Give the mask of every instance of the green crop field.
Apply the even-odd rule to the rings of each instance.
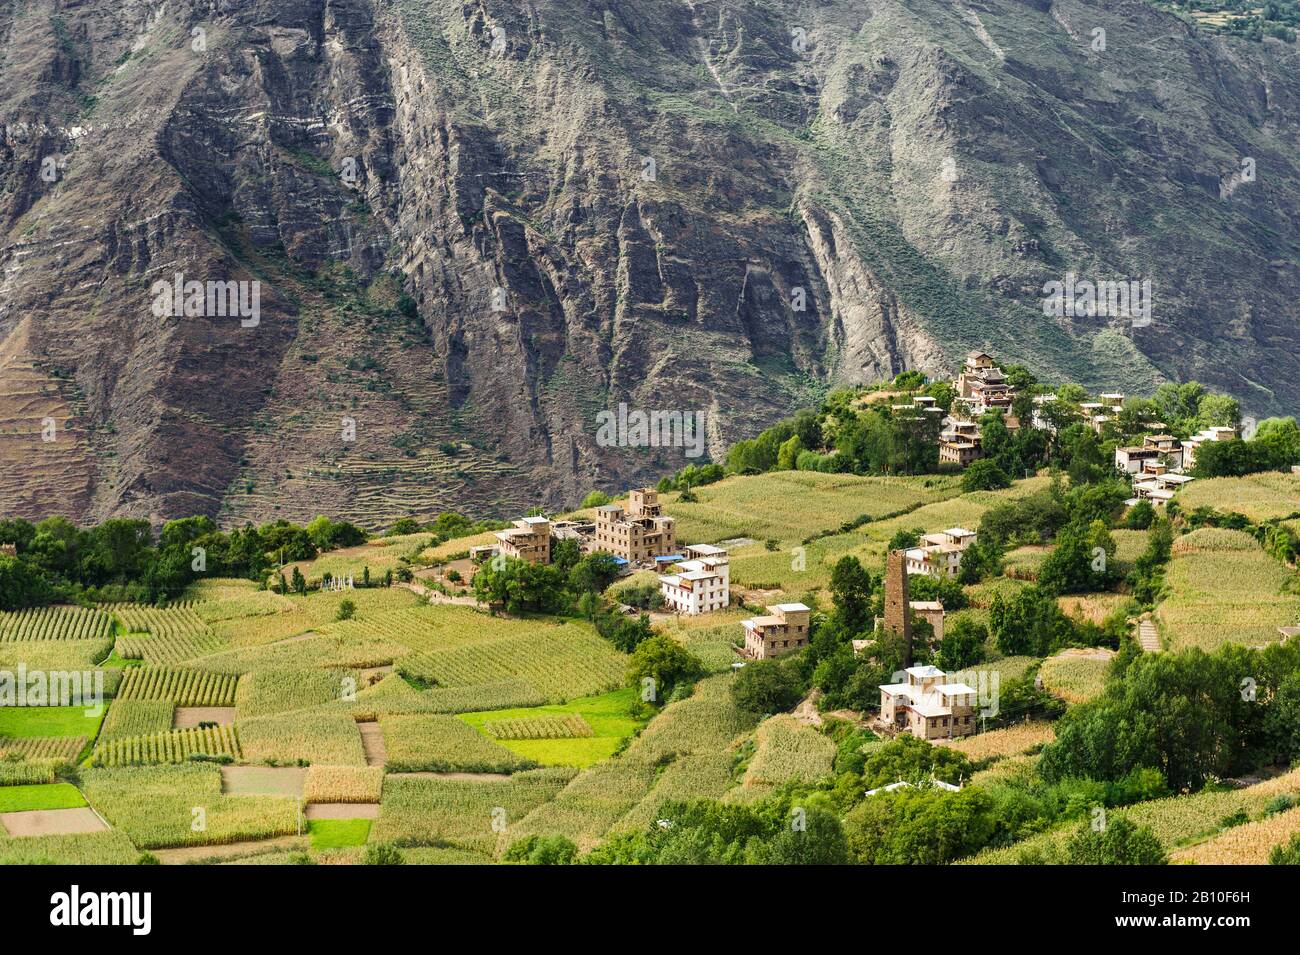
[[[81,793],[75,786],[67,783],[50,783],[33,785],[13,785],[0,787],[0,813],[40,810],[52,810],[85,807],[86,802]]]
[[[74,606],[55,606],[6,612],[0,612],[0,641],[59,640],[80,640],[103,639],[111,636],[113,625],[112,616],[100,610]]]
[[[1256,522],[1267,520],[1300,517],[1300,475],[1288,473],[1264,472],[1243,477],[1202,479],[1192,482],[1180,491],[1178,499],[1181,507],[1190,511],[1202,506],[1225,512],[1239,513]]]
[[[105,675],[106,712],[90,716],[77,707],[0,707],[0,811],[92,807],[112,828],[103,834],[13,837],[0,830],[0,862],[132,863],[145,851],[177,850],[162,861],[289,863],[355,863],[376,842],[395,845],[409,865],[498,863],[511,845],[530,836],[565,836],[583,851],[657,827],[667,804],[709,798],[739,814],[793,788],[815,805],[833,805],[839,737],[787,712],[765,717],[740,710],[732,698],[744,606],[694,618],[657,616],[653,624],[703,662],[705,675],[686,695],[660,707],[645,707],[628,681],[629,658],[578,616],[494,615],[469,606],[430,603],[403,587],[280,595],[243,580],[213,579],[190,585],[181,599],[157,608],[118,603],[99,610],[65,606],[0,615],[0,665],[97,670]],[[695,505],[664,495],[683,542],[752,538],[731,548],[733,586],[758,589],[747,605],[806,597],[828,611],[831,568],[848,554],[878,575],[888,542],[896,532],[978,526],[988,508],[1047,487],[1046,476],[1016,482],[1006,490],[962,493],[955,477],[888,479],[785,471],[698,487]],[[1273,559],[1248,534],[1207,528],[1177,536],[1155,615],[1167,648],[1276,642],[1279,625],[1300,622],[1296,572]],[[1116,810],[1156,827],[1162,844],[1189,851],[1188,861],[1241,855],[1243,833],[1229,840],[1217,823],[1238,808],[1248,812],[1256,842],[1285,828],[1263,816],[1266,803],[1290,784],[1274,782],[1235,791],[1209,791]],[[1051,721],[1034,718],[947,744],[977,763],[974,785],[1030,786],[1039,748],[1056,736]],[[1100,693],[1110,663],[1099,650],[1003,658],[991,645],[973,672],[999,675],[1003,689],[1037,667],[1045,690],[1075,705]],[[1013,595],[1034,579],[1051,546],[1012,549],[1006,575],[964,588],[972,605],[948,617],[986,623],[994,594]],[[1240,480],[1240,508],[1227,506],[1231,491],[1208,481],[1192,484],[1221,510],[1288,518],[1289,475]],[[1067,613],[1099,623],[1120,609],[1134,614],[1134,597],[1121,585],[1114,592],[1059,597]],[[416,537],[319,558],[313,569],[379,563],[422,542]],[[1050,829],[977,859],[1016,862],[1022,849],[1060,845],[1078,825],[1054,823]],[[1126,572],[1147,546],[1147,532],[1116,529],[1117,563]],[[369,818],[306,819],[302,807],[350,803]],[[612,585],[606,599],[655,578],[646,571]]]
[[[1165,645],[1173,649],[1197,646],[1209,650],[1225,642],[1258,645],[1279,641],[1278,627],[1300,624],[1300,594],[1285,589],[1296,574],[1265,553],[1255,540],[1244,532],[1202,528],[1176,540],[1166,578],[1168,595],[1157,608],[1156,617]]]
[[[47,707],[30,706],[26,707],[0,707],[0,738],[86,737],[95,738],[105,715],[80,706]]]
[[[368,819],[324,819],[310,821],[309,832],[312,849],[322,850],[364,845],[370,833],[372,821]]]
[[[636,690],[626,688],[606,694],[576,699],[564,704],[465,713],[460,716],[462,720],[494,737],[499,744],[541,765],[590,766],[611,756],[624,741],[642,726],[643,722],[629,715],[629,709],[636,700]],[[503,724],[534,724],[540,721],[565,721],[577,717],[590,732],[549,738],[539,737],[503,736],[493,730]]]

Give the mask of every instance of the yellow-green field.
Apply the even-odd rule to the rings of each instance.
[[[1269,556],[1250,535],[1239,531],[1203,528],[1176,539],[1166,579],[1169,594],[1156,609],[1156,618],[1165,647],[1175,650],[1194,646],[1209,650],[1228,642],[1257,646],[1280,640],[1277,628],[1300,623],[1300,594],[1283,592],[1284,585],[1294,584],[1295,573]]]
[[[1191,483],[1179,492],[1178,503],[1187,512],[1200,507],[1209,507],[1222,512],[1238,513],[1255,522],[1300,517],[1300,475],[1280,472],[1263,472],[1242,477],[1201,479]]]

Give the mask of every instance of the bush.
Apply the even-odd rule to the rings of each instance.
[[[993,461],[986,459],[980,459],[975,461],[968,466],[962,477],[962,488],[963,492],[994,490],[1009,487],[1011,483],[1010,478]]]
[[[385,843],[368,845],[362,858],[362,864],[369,865],[400,865],[404,863],[404,859],[401,853],[395,846]]]
[[[350,599],[345,598],[340,603],[337,609],[336,615],[336,619],[340,621],[350,619],[355,615],[356,609],[355,603]]]
[[[1270,853],[1269,860],[1269,865],[1300,865],[1300,833],[1292,836],[1289,842],[1284,845],[1278,845],[1273,847]]]
[[[1067,843],[1066,854],[1068,865],[1164,865],[1168,863],[1168,857],[1162,845],[1149,827],[1139,828],[1126,819],[1118,818],[1097,829],[1086,821]]]
[[[513,843],[507,850],[504,856],[504,861],[532,865],[571,865],[577,856],[577,846],[569,839],[561,835],[542,836],[531,835]]]
[[[797,663],[791,659],[776,658],[750,662],[740,669],[730,686],[731,699],[739,709],[752,713],[769,714],[787,711],[796,705],[806,692],[806,683],[800,674]]]

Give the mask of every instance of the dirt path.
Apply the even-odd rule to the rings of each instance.
[[[167,849],[150,850],[164,864],[183,864],[209,859],[229,860],[234,858],[257,855],[267,852],[296,849],[306,850],[310,843],[306,836],[285,836],[263,840],[216,845],[190,846]]]
[[[439,772],[420,771],[416,772],[394,773],[387,774],[387,778],[426,778],[457,781],[508,781],[512,778],[509,774],[493,773],[447,772]]]
[[[480,609],[486,609],[486,605],[482,604],[475,598],[471,596],[456,597],[447,595],[416,582],[398,584],[419,596],[427,598],[430,603],[445,604],[474,607]]]
[[[360,733],[362,745],[366,760],[367,766],[383,766],[386,762],[386,747],[381,727],[377,721],[357,722],[357,727]]]
[[[375,819],[379,817],[380,803],[315,803],[307,806],[305,812],[306,820],[369,819]]]
[[[808,725],[818,727],[823,724],[823,719],[816,706],[816,701],[820,694],[819,690],[814,689],[806,698],[799,703],[792,713],[796,720]]]
[[[232,725],[235,719],[236,709],[232,707],[176,707],[174,711],[173,728],[187,728],[199,726],[202,722],[211,722],[223,726]]]
[[[1147,617],[1139,621],[1137,635],[1139,643],[1145,652],[1157,652],[1162,650],[1157,628],[1153,621]]]
[[[20,837],[77,834],[105,831],[109,828],[90,807],[64,809],[19,811],[0,814],[0,825],[11,837]]]
[[[235,795],[271,795],[302,796],[307,769],[298,767],[222,766],[222,792]]]

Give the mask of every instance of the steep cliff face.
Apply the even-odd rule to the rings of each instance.
[[[602,447],[596,414],[615,407],[705,413],[712,454],[808,401],[828,382],[868,380],[912,367],[942,374],[967,347],[979,346],[1089,384],[1137,391],[1167,377],[1196,377],[1236,394],[1258,415],[1299,405],[1300,58],[1292,47],[1205,37],[1136,0],[939,2],[932,0],[462,0],[272,0],[166,4],[0,0],[0,511],[71,516],[218,514],[226,523],[333,513],[371,525],[455,506],[487,513],[571,502],[591,486],[615,487],[684,463],[683,448]],[[1150,325],[1115,316],[1044,317],[1041,287],[1068,272],[1095,279],[1150,279],[1155,300]],[[159,284],[257,282],[258,315],[158,315]]]

